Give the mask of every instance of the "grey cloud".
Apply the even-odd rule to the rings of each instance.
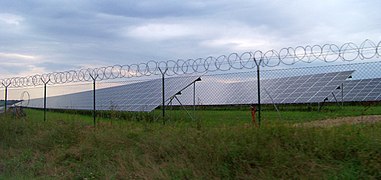
[[[193,1],[179,1],[175,0],[159,1],[153,0],[139,1],[129,0],[131,1],[117,0],[111,1],[100,1],[95,4],[94,9],[104,13],[123,16],[141,18],[157,19],[160,18],[169,17],[200,16],[206,13],[210,13],[207,1],[201,1],[197,0]]]
[[[20,53],[38,55],[45,60],[35,65],[49,71],[54,71],[69,68],[75,68],[83,65],[128,64],[156,60],[181,59],[204,57],[211,55],[227,54],[238,49],[243,51],[257,49],[275,48],[316,43],[330,42],[355,41],[368,38],[381,38],[379,30],[381,26],[381,19],[378,10],[381,5],[381,1],[365,0],[310,1],[298,0],[291,1],[245,0],[232,1],[228,0],[201,0],[187,1],[167,0],[163,1],[151,0],[140,1],[126,0],[94,1],[90,0],[78,1],[53,1],[39,0],[17,1],[5,0],[0,3],[0,12],[15,14],[24,18],[20,25],[12,27],[0,24],[0,53]],[[157,38],[149,33],[155,33],[159,36],[163,35],[151,29],[140,36],[128,34],[131,29],[153,24],[157,24],[158,31],[165,26],[177,25],[181,27],[176,31],[189,31],[189,33],[181,33],[177,36],[168,36],[168,38]],[[7,70],[7,74],[17,74],[16,69],[13,73]],[[4,60],[0,58],[0,66]]]

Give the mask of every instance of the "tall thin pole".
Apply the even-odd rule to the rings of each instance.
[[[195,99],[196,94],[195,96],[196,92],[196,80],[193,84],[193,108],[194,114],[195,116],[196,104],[196,99],[195,101],[196,97]]]
[[[162,107],[163,105],[162,110],[162,115],[164,121],[165,113],[165,77],[163,73],[162,75]]]
[[[196,114],[196,81],[194,81],[193,84],[193,119],[196,119],[197,121]]]
[[[47,106],[46,108],[47,100],[47,84],[50,82],[50,78],[48,81],[43,81],[45,80],[41,79],[44,84],[44,121],[46,121],[46,114]]]
[[[96,80],[98,76],[97,74],[95,77],[90,74],[91,79],[92,77],[93,83],[93,114],[92,112],[93,116],[93,122],[95,128],[96,125]]]
[[[8,112],[7,111],[7,102],[8,98],[7,100],[8,92],[8,87],[9,87],[11,83],[8,83],[6,86],[3,82],[2,84],[5,88],[5,94],[4,109],[4,113]]]
[[[47,97],[47,86],[48,85],[44,84],[44,121],[46,121],[46,100],[47,102],[46,98],[47,99],[46,95]]]
[[[5,86],[5,96],[4,109],[4,113],[8,112],[7,111],[7,98],[8,90],[8,86]]]
[[[164,125],[165,123],[165,73],[167,72],[168,68],[167,68],[163,71],[160,67],[159,69],[162,75],[162,115]]]
[[[341,86],[341,104],[343,108],[344,105],[344,83],[342,83]]]
[[[95,93],[96,89],[96,83],[94,79],[93,84],[93,122],[95,127],[96,125],[96,91]]]
[[[257,69],[257,84],[258,100],[258,124],[260,128],[261,122],[261,101],[260,97],[261,99],[260,86],[260,60],[258,64],[256,61]]]

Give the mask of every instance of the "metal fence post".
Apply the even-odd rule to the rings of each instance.
[[[195,119],[196,102],[195,98],[196,94],[196,82],[197,81],[193,82],[193,115]]]
[[[341,106],[344,107],[344,83],[342,83],[341,86]]]
[[[258,63],[254,57],[254,59],[255,63],[257,67],[257,90],[258,94],[257,92],[258,97],[257,95],[258,101],[258,111],[257,109],[258,115],[258,125],[260,128],[261,122],[261,97],[260,93],[261,95],[260,84],[260,64],[262,60],[261,58]]]
[[[196,120],[196,82],[201,81],[201,78],[200,77],[194,81],[193,84],[193,115]]]
[[[46,104],[47,100],[47,85],[50,81],[50,79],[47,81],[45,81],[45,80],[41,78],[41,80],[44,84],[44,121],[46,121],[46,110],[47,110],[46,106],[47,102]]]
[[[163,124],[165,124],[165,73],[167,72],[168,68],[167,68],[163,71],[159,66],[159,69],[162,75],[162,112]]]
[[[10,82],[7,84],[2,83],[2,84],[5,88],[5,95],[4,100],[5,98],[4,105],[4,113],[8,112],[7,111],[7,99],[8,101],[7,97],[8,93],[8,88],[11,84],[11,82]]]
[[[258,99],[258,124],[260,127],[261,123],[261,97],[260,93],[261,95],[260,88],[260,69],[258,64],[257,66],[257,83]]]
[[[93,81],[93,123],[95,128],[96,124],[96,80],[98,77],[98,75],[97,75],[94,77],[93,75],[89,74]]]

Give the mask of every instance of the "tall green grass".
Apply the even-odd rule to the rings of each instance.
[[[18,119],[8,116],[0,116],[0,179],[14,178],[21,179],[41,178],[46,179],[56,178],[61,179],[209,179],[271,179],[275,178],[336,179],[381,178],[381,124],[346,125],[328,128],[307,128],[293,127],[281,121],[265,124],[260,128],[256,128],[245,117],[234,119],[234,112],[220,119],[211,119],[216,116],[217,110],[209,114],[205,111],[198,115],[210,116],[212,123],[204,119],[197,125],[196,121],[169,121],[164,125],[160,122],[132,121],[101,119],[95,129],[90,116],[56,113],[48,113],[48,121],[43,122],[40,111],[28,111],[26,119]]]

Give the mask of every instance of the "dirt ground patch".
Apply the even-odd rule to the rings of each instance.
[[[372,123],[381,122],[381,115],[369,115],[371,116],[366,116],[350,117],[346,117],[333,119],[329,119],[318,121],[317,121],[302,123],[295,124],[295,127],[330,127],[337,126],[345,124],[351,124],[368,123]]]

